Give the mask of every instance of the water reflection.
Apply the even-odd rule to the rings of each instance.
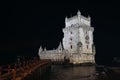
[[[106,74],[100,75],[95,72],[97,72],[95,66],[74,66],[76,67],[68,66],[56,65],[52,65],[51,70],[49,73],[50,74],[45,75],[44,79],[42,80],[112,80],[110,79],[109,78]]]

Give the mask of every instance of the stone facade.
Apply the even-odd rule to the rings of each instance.
[[[78,64],[83,63],[95,63],[95,59],[94,61],[95,55],[95,48],[93,40],[93,33],[94,29],[95,28],[91,27],[91,21],[90,17],[85,17],[81,15],[80,11],[78,11],[76,16],[70,17],[72,18],[67,18],[66,16],[65,21],[65,28],[63,29],[64,37],[62,43],[63,41],[63,43],[59,45],[58,49],[54,50],[48,50],[44,49],[44,52],[40,47],[39,52],[40,59],[44,59],[59,60],[64,60],[66,58],[70,60],[70,63]]]
[[[63,48],[61,44],[61,42],[59,46],[57,49],[51,50],[46,50],[46,47],[43,51],[42,47],[39,48],[39,52],[38,53],[40,57],[40,59],[50,59],[52,61],[64,61],[65,54],[69,53],[68,52],[67,50],[63,50]]]

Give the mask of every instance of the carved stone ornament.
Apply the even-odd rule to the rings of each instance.
[[[82,43],[80,42],[79,41],[77,45],[79,46],[77,47],[82,47]]]
[[[89,36],[86,36],[85,39],[88,40],[89,40]]]

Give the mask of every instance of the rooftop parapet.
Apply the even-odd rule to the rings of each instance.
[[[90,16],[86,17],[81,15],[80,10],[79,12],[78,10],[77,15],[74,16],[69,18],[66,17],[65,19],[65,23],[66,27],[71,26],[73,24],[79,24],[83,23],[90,26],[91,20]]]

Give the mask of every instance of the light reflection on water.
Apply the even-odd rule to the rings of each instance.
[[[96,71],[95,66],[73,66],[75,67],[69,66],[64,66],[56,65],[52,65],[51,70],[49,74],[44,77],[46,78],[42,80],[109,80],[107,76],[105,75],[100,76],[96,76]]]

